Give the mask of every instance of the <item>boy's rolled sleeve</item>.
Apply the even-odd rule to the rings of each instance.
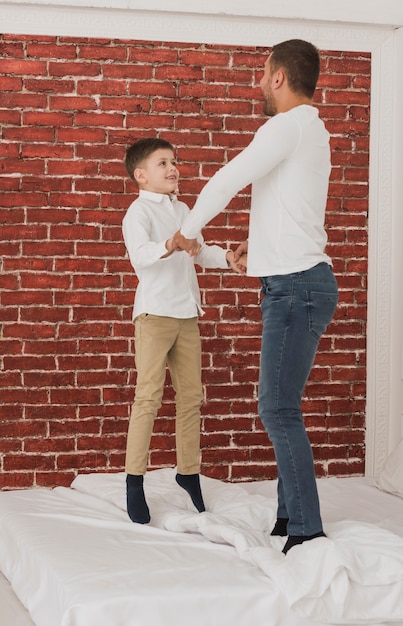
[[[154,242],[150,240],[150,234],[147,227],[147,221],[143,219],[139,215],[127,213],[123,220],[122,225],[122,230],[125,243],[131,264],[135,270],[148,267],[161,260],[166,261],[160,257],[167,255],[166,240],[159,242]]]

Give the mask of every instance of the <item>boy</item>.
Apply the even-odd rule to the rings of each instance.
[[[200,408],[203,398],[201,379],[201,349],[197,315],[203,314],[200,304],[200,296],[194,262],[203,267],[233,268],[237,272],[242,271],[233,261],[233,252],[214,245],[206,246],[199,234],[197,256],[191,256],[177,246],[175,237],[190,209],[174,195],[177,189],[179,176],[172,144],[159,138],[146,138],[136,142],[126,151],[125,164],[128,174],[136,183],[139,189],[139,197],[130,206],[122,222],[124,239],[131,263],[139,279],[133,313],[135,328],[135,360],[137,372],[136,392],[128,432],[126,455],[126,479],[128,515],[133,522],[145,524],[151,519],[143,488],[143,477],[146,471],[148,453],[154,420],[161,403],[165,378],[165,367],[169,368],[176,401],[176,423],[177,483],[188,492],[198,512],[205,510],[200,484]]]

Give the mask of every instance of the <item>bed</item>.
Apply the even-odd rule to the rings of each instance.
[[[125,473],[79,475],[68,488],[20,490],[0,493],[0,626],[265,626],[303,626],[331,624],[403,625],[403,441],[391,456],[376,485],[364,477],[318,479],[318,483],[325,529],[328,536],[293,548],[285,557],[281,551],[285,539],[269,535],[275,516],[276,481],[230,484],[202,476],[202,486],[207,512],[200,514],[193,509],[189,497],[174,481],[175,469],[164,469],[146,473],[145,487],[152,518],[150,525],[132,524],[125,510]]]

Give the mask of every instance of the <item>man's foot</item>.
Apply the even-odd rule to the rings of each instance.
[[[293,547],[296,545],[302,544],[303,542],[311,540],[315,538],[322,537],[326,537],[325,533],[322,530],[321,532],[308,536],[289,536],[285,545],[282,551],[285,554]]]
[[[193,474],[189,475],[177,474],[176,477],[176,482],[189,494],[194,505],[199,512],[205,512],[205,507],[201,491],[200,484],[199,474]]]
[[[148,506],[145,499],[143,484],[143,475],[134,475],[128,474],[126,478],[127,500],[127,511],[130,518],[133,522],[144,524],[150,522],[150,515]]]
[[[288,518],[277,518],[275,525],[271,533],[272,536],[287,536],[287,530]]]

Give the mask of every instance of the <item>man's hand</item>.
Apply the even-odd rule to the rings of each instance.
[[[248,241],[246,241],[241,244],[238,247],[234,252],[234,261],[237,263],[244,254],[246,258],[248,248]]]
[[[187,239],[182,235],[180,231],[177,231],[173,237],[173,242],[175,246],[175,249],[185,250],[190,256],[195,256],[199,253],[201,246],[197,239]]]
[[[247,267],[247,255],[243,254],[235,260],[235,252],[229,250],[226,255],[227,262],[234,272],[241,274],[245,274]]]

